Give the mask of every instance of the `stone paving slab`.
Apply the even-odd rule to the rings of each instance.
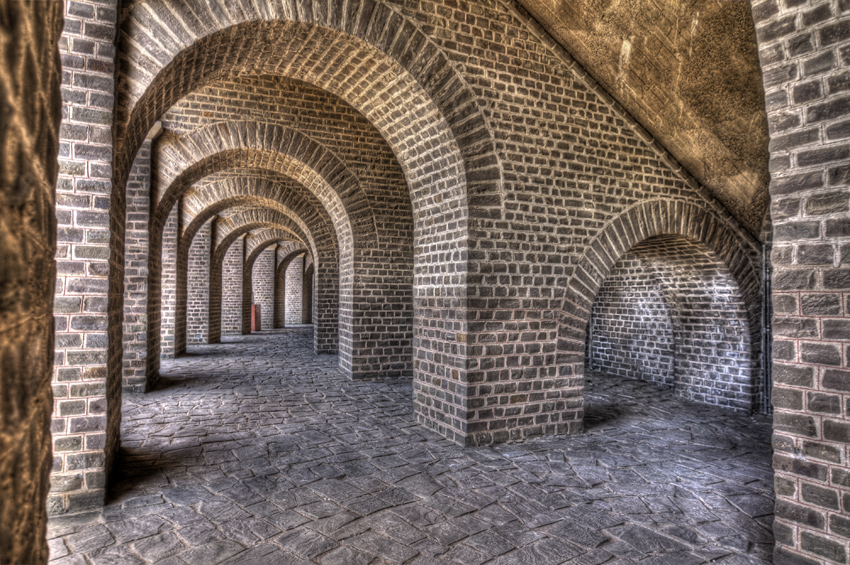
[[[51,564],[97,563],[234,564],[492,564],[750,564],[771,563],[773,498],[769,418],[744,416],[685,402],[653,384],[596,375],[588,377],[586,434],[564,438],[542,438],[521,444],[472,449],[458,447],[416,425],[412,412],[410,382],[351,382],[336,370],[337,357],[312,355],[310,328],[295,328],[232,338],[220,345],[191,347],[189,355],[163,363],[161,386],[149,394],[124,397],[120,477],[112,502],[101,511],[53,518],[49,525]]]

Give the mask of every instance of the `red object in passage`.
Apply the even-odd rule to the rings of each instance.
[[[257,304],[251,304],[251,332],[261,331],[261,305]]]

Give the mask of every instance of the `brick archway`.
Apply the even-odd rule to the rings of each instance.
[[[333,2],[315,12],[279,9],[263,12],[250,5],[224,19],[195,17],[211,8],[208,1],[185,2],[176,13],[161,0],[135,4],[122,19],[120,56],[125,63],[118,68],[129,70],[119,78],[113,181],[117,193],[111,207],[118,225],[123,223],[123,189],[134,154],[154,121],[182,97],[217,80],[237,76],[264,75],[290,77],[331,92],[361,112],[389,144],[405,175],[413,210],[415,248],[424,254],[413,259],[423,267],[413,270],[413,295],[430,296],[430,288],[450,281],[454,289],[442,295],[437,308],[406,305],[413,312],[412,339],[402,342],[415,343],[418,332],[437,363],[420,364],[419,371],[426,378],[465,364],[464,351],[455,347],[453,327],[464,322],[467,310],[456,305],[451,297],[461,295],[463,274],[443,263],[439,256],[468,247],[469,218],[501,219],[502,173],[492,131],[476,95],[439,46],[419,30],[418,25],[385,4],[369,2]],[[342,369],[366,377],[398,368],[371,364],[367,351],[352,351],[354,341],[345,340],[339,354]],[[354,302],[357,316],[343,318],[344,325],[379,315],[364,301]],[[445,325],[448,331],[426,336],[432,324]],[[451,321],[437,315],[441,303],[453,313]],[[113,249],[113,263],[123,264],[119,249]],[[147,41],[148,37],[170,37],[168,42]],[[412,372],[412,358],[400,374]],[[151,62],[143,71],[136,62],[140,60]],[[399,321],[385,327],[405,329]]]
[[[275,302],[275,312],[274,327],[285,327],[285,316],[279,316],[278,312],[282,313],[285,305],[285,291],[286,271],[290,264],[295,258],[308,252],[306,248],[296,248],[284,255],[281,259],[275,271],[275,287],[276,291]]]
[[[254,267],[261,254],[282,239],[277,229],[272,229],[255,234],[246,249],[247,254],[243,268],[243,281],[242,285],[243,291],[242,328],[243,334],[247,333],[246,328],[250,327],[251,319],[251,313],[250,309],[252,302],[254,275]],[[278,270],[273,268],[271,274],[273,286],[276,282]],[[303,244],[299,241],[291,241],[296,245],[302,245],[300,253],[304,252]],[[264,312],[263,317],[269,315]],[[271,300],[274,302],[274,295]]]
[[[220,342],[222,334],[222,304],[223,282],[223,267],[226,254],[230,248],[237,240],[255,230],[263,230],[259,233],[264,234],[264,242],[268,244],[281,239],[292,239],[292,232],[273,221],[256,221],[254,222],[247,222],[233,229],[223,236],[216,245],[210,262],[209,293],[209,339],[211,343]],[[244,322],[244,293],[245,269],[248,264],[247,257],[239,257],[242,268],[243,293],[241,315]],[[337,311],[322,314],[334,320],[337,315]],[[252,251],[259,249],[262,243],[252,247]],[[251,266],[256,258],[257,252],[251,261]],[[299,245],[304,245],[302,241]]]
[[[701,243],[713,251],[729,269],[736,282],[747,306],[752,358],[758,360],[761,298],[761,285],[758,248],[738,230],[734,230],[713,212],[690,203],[667,200],[656,200],[638,204],[615,215],[588,245],[567,283],[558,325],[557,358],[560,375],[571,381],[571,387],[580,392],[583,385],[587,325],[591,314],[591,307],[598,290],[621,256],[638,244],[657,235],[679,235]],[[759,394],[758,386],[753,394]]]

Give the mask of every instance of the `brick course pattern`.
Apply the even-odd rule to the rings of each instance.
[[[740,410],[749,414],[753,407],[753,368],[759,365],[752,355],[746,308],[734,278],[719,258],[701,245],[678,236],[661,236],[646,240],[634,247],[619,260],[601,287],[593,304],[588,338],[591,360],[588,366],[593,370],[635,379],[648,380],[673,387],[676,394],[689,400]]]
[[[239,239],[230,246],[226,252],[223,262],[220,290],[221,294],[220,307],[220,336],[242,335],[242,291],[244,252],[244,239]],[[211,319],[215,316],[214,309],[217,304],[210,299],[210,313]]]
[[[774,559],[777,564],[847,563],[850,556],[850,451],[850,346],[850,164],[850,42],[850,4],[845,0],[812,2],[767,0],[752,2],[762,69],[770,131],[773,292],[774,463],[777,501],[774,531],[777,544]]]
[[[304,324],[302,291],[303,290],[304,268],[304,255],[299,255],[292,260],[288,266],[285,273],[285,320],[287,324]]]
[[[188,270],[187,323],[186,338],[187,344],[208,344],[209,302],[211,247],[211,230],[214,219],[210,219],[198,231],[191,243],[187,268]]]
[[[125,392],[145,392],[147,387],[146,370],[147,341],[148,283],[147,271],[148,265],[150,206],[151,142],[147,140],[142,146],[134,162],[127,188],[127,222],[125,240],[123,357],[123,374],[122,387]]]
[[[459,345],[455,333],[464,331],[464,300],[463,261],[468,205],[484,216],[496,214],[500,203],[500,173],[491,136],[475,96],[444,53],[415,26],[382,4],[342,3],[332,3],[319,13],[326,27],[316,27],[293,21],[260,21],[269,16],[249,8],[239,14],[222,11],[237,29],[259,31],[262,37],[284,37],[292,33],[306,34],[306,41],[272,44],[262,57],[237,55],[228,44],[232,29],[221,33],[206,17],[196,18],[196,10],[208,15],[208,3],[187,3],[174,15],[163,2],[139,4],[126,19],[126,33],[156,37],[166,33],[160,23],[167,20],[204,37],[190,48],[210,60],[227,60],[223,68],[192,59],[193,68],[211,70],[193,84],[182,83],[174,89],[189,58],[179,52],[195,40],[179,30],[165,58],[179,57],[162,75],[150,67],[126,83],[119,112],[120,143],[127,142],[116,164],[116,185],[123,186],[126,173],[123,161],[135,152],[140,132],[149,128],[148,117],[161,114],[181,95],[215,76],[237,73],[250,60],[253,74],[286,74],[294,78],[305,79],[349,101],[375,125],[399,157],[410,189],[417,237],[415,244],[428,253],[418,272],[423,303],[416,319],[426,320],[418,337],[424,347],[418,370],[427,379],[446,376],[460,382],[466,370],[465,345]],[[281,9],[275,11],[279,17],[313,20],[313,14]],[[326,69],[346,69],[340,76],[295,62],[313,60]],[[343,367],[348,370],[347,343],[340,344]],[[416,60],[389,49],[396,44]],[[338,64],[340,57],[356,63],[345,67]],[[265,69],[256,67],[255,61],[271,63]],[[285,69],[279,68],[279,62],[294,62]],[[372,250],[372,257],[380,262],[379,250]],[[370,77],[365,89],[360,77]],[[371,22],[379,36],[370,35]],[[460,433],[460,419],[452,426]],[[398,121],[399,112],[410,118]],[[343,315],[339,323],[351,323]],[[334,27],[349,33],[344,37]],[[321,265],[316,257],[317,276]],[[392,33],[382,38],[385,29]],[[321,296],[314,301],[321,306]]]
[[[55,396],[57,405],[71,410],[72,383],[58,384],[51,390],[54,344],[54,321],[53,317],[57,250],[55,213],[61,109],[59,43],[63,22],[63,5],[1,0],[0,5],[0,102],[3,108],[0,137],[3,150],[0,168],[0,339],[0,494],[0,563],[41,563],[47,561],[46,525],[47,517],[45,502],[48,495],[51,458],[50,416]],[[67,155],[70,146],[65,142],[62,151]],[[75,304],[63,304],[71,311]]]
[[[286,325],[286,305],[287,297],[286,290],[287,286],[286,281],[286,272],[289,265],[296,257],[306,252],[304,248],[296,242],[289,242],[277,247],[275,280],[274,328],[284,328]],[[303,302],[302,296],[302,303],[307,305],[306,311],[309,317],[312,306],[312,301],[308,302]]]
[[[63,112],[56,204],[57,234],[56,328],[54,385],[59,404],[68,403],[68,410],[57,406],[53,418],[54,466],[48,508],[53,514],[103,505],[106,481],[119,444],[122,367],[124,237],[126,209],[124,183],[121,190],[112,190],[113,144],[112,128],[115,105],[115,76],[117,0],[81,0],[65,3],[65,25],[60,41]],[[39,9],[57,3],[38,3]]]
[[[342,98],[363,114],[385,138],[398,159],[409,186],[415,234],[414,307],[419,325],[414,331],[417,384],[415,398],[422,423],[458,441],[475,445],[581,428],[580,371],[557,353],[558,319],[573,269],[594,231],[633,204],[657,197],[701,206],[711,218],[735,232],[747,258],[757,260],[758,248],[730,215],[699,186],[572,61],[506,2],[475,2],[478,17],[487,30],[465,22],[471,6],[465,3],[436,10],[414,3],[389,7],[381,3],[340,2],[307,11],[270,6],[268,14],[247,6],[238,13],[223,8],[218,14],[225,19],[206,19],[209,3],[191,3],[173,9],[160,2],[147,2],[129,12],[123,30],[139,39],[123,56],[128,62],[137,56],[159,61],[124,83],[117,115],[121,151],[116,158],[116,185],[123,185],[127,161],[151,122],[185,94],[246,71],[279,75],[309,82]],[[258,139],[259,124],[237,131],[227,139]],[[345,338],[340,340],[341,364],[346,370],[350,351],[358,350]],[[340,303],[340,337],[347,335],[348,303]],[[231,39],[248,33],[263,40],[244,44],[244,53]],[[175,41],[164,47],[143,39],[166,34]],[[343,292],[353,273],[340,264]],[[388,105],[381,95],[389,89],[391,73],[394,104]],[[518,87],[511,77],[527,77],[533,68],[534,79]],[[200,72],[189,81],[183,70],[190,64]],[[397,108],[411,118],[403,123],[393,117]],[[302,38],[295,42],[275,41],[292,33]],[[263,57],[250,57],[251,49],[263,49]],[[342,58],[353,63],[340,72]]]
[[[383,2],[244,3],[192,0],[178,4],[154,0],[127,7],[121,23],[121,74],[116,112],[113,181],[117,194],[125,188],[133,160],[151,126],[173,106],[193,119],[165,135],[154,145],[156,204],[150,237],[152,265],[161,257],[155,231],[175,207],[184,230],[221,212],[214,242],[223,252],[211,262],[209,340],[220,336],[222,285],[215,282],[226,251],[237,237],[261,229],[287,229],[310,248],[315,267],[313,314],[319,351],[335,351],[330,336],[338,335],[341,369],[357,377],[414,374],[414,406],[420,423],[461,444],[478,445],[581,430],[585,332],[595,294],[610,269],[629,248],[654,235],[679,234],[706,244],[726,263],[741,289],[752,333],[760,330],[760,245],[545,34],[507,2],[489,0],[451,3]],[[207,176],[250,167],[289,176],[320,204],[312,207],[321,222],[299,225],[280,207],[264,201],[261,209],[278,215],[261,221],[259,204],[235,199],[221,209],[193,207],[215,192],[200,188]],[[276,109],[312,98],[323,109],[328,103],[364,125],[362,138],[335,143],[314,133],[311,124],[340,120],[332,114],[303,112],[298,122],[273,123]],[[401,171],[389,200],[381,202],[370,172],[347,161],[378,135]],[[175,341],[181,339],[182,310],[191,231],[182,231],[177,261]],[[336,237],[338,260],[328,262],[314,235],[321,228]],[[252,205],[256,221],[232,222],[225,210]],[[149,316],[149,344],[158,340],[157,313]],[[764,390],[758,375],[753,395]],[[161,303],[151,297],[148,311]],[[750,339],[755,357],[759,340]]]

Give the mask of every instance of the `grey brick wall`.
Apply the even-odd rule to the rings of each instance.
[[[304,256],[300,255],[292,260],[286,269],[285,276],[285,320],[287,324],[300,324],[304,323],[303,309],[303,299],[302,295],[303,289],[304,261]]]
[[[188,271],[187,339],[187,344],[200,344],[209,343],[208,327],[209,319],[210,262],[211,258],[211,230],[214,219],[209,219],[196,234],[192,241],[189,254]]]
[[[62,67],[62,111],[61,144],[56,201],[57,235],[56,330],[54,386],[58,393],[52,426],[55,453],[49,512],[60,513],[103,505],[106,480],[119,440],[122,357],[122,335],[125,204],[125,190],[112,190],[113,150],[112,124],[115,105],[116,0],[94,1],[80,0],[65,3],[65,23],[60,43]]]
[[[243,277],[244,243],[240,238],[227,251],[223,263],[221,279],[221,336],[242,335],[242,287]],[[211,299],[211,305],[215,303]]]
[[[253,289],[253,303],[260,305],[261,313],[261,330],[273,329],[274,313],[274,287],[276,242],[261,252],[254,262],[252,279]]]
[[[274,328],[283,328],[287,324],[286,320],[287,288],[286,275],[288,267],[293,260],[300,255],[305,253],[306,249],[297,242],[289,242],[277,248],[277,261],[275,275],[275,291],[274,324]],[[310,317],[312,306],[312,301],[305,301],[302,288],[302,308],[306,314],[305,318]],[[310,289],[312,292],[312,285]]]
[[[385,326],[398,330],[415,313],[410,342],[381,359],[382,372],[403,374],[412,360],[418,421],[456,441],[473,445],[580,430],[586,328],[593,300],[609,271],[630,247],[654,235],[677,234],[702,242],[724,261],[738,284],[752,333],[759,330],[759,245],[549,39],[506,3],[484,0],[474,3],[314,3],[329,9],[296,16],[322,23],[307,41],[276,44],[273,39],[307,27],[297,22],[242,22],[262,19],[250,3],[238,14],[222,9],[222,20],[194,21],[210,2],[186,1],[168,18],[159,17],[164,0],[150,0],[130,8],[121,29],[140,38],[172,37],[167,47],[150,40],[123,44],[124,75],[119,88],[114,140],[107,137],[111,123],[113,29],[101,29],[96,18],[116,17],[107,4],[83,2],[66,34],[66,116],[59,197],[59,291],[65,311],[57,307],[57,385],[86,384],[84,426],[71,433],[71,416],[57,417],[55,440],[69,435],[69,451],[58,451],[57,471],[78,489],[54,495],[50,505],[59,511],[95,500],[117,437],[118,391],[121,360],[120,292],[106,305],[107,287],[120,289],[123,278],[123,194],[135,156],[154,120],[177,102],[212,114],[186,126],[183,141],[246,108],[237,105],[217,116],[217,105],[202,96],[230,97],[235,87],[268,104],[247,109],[260,122],[274,122],[275,106],[304,102],[306,93],[327,90],[323,104],[335,104],[386,141],[381,151],[397,161],[403,180],[392,194],[410,198],[410,227],[354,247],[355,236],[377,233],[394,206],[378,201],[363,169],[346,163],[350,176],[321,193],[317,163],[305,168],[303,152],[257,160],[269,145],[222,146],[216,138],[182,153],[179,139],[163,149],[153,170],[180,190],[157,196],[162,224],[180,195],[194,182],[230,166],[267,166],[277,173],[291,173],[319,203],[308,241],[323,225],[339,254],[329,266],[317,252],[314,310],[318,350],[333,350],[338,321],[343,368],[359,374],[357,325],[373,316],[369,300],[355,301],[354,277],[401,303],[412,276],[413,307]],[[847,489],[846,331],[847,303],[847,93],[846,0],[807,2],[767,0],[753,3],[771,128],[772,213],[775,230],[775,379],[779,561],[840,559],[847,552],[842,519]],[[286,86],[276,102],[259,80],[221,78],[249,71],[311,81],[317,87]],[[215,260],[211,262],[210,340],[221,334],[221,301],[216,303]],[[241,155],[204,170],[199,161],[232,149]],[[141,69],[135,50],[160,49]],[[404,261],[394,275],[377,268],[397,258]],[[238,51],[230,40],[259,32]],[[204,219],[204,207],[187,212],[191,221]],[[763,391],[762,378],[754,373],[753,396]],[[319,119],[301,106],[302,122]],[[317,138],[315,148],[327,149],[331,141]],[[223,234],[237,229],[222,219]],[[193,56],[177,55],[191,44]],[[110,176],[116,188],[110,205]]]
[[[762,0],[752,4],[762,68],[771,140],[771,213],[773,224],[773,370],[774,438],[777,504],[774,531],[777,541],[776,564],[847,563],[850,538],[850,471],[847,447],[850,443],[850,347],[850,267],[850,120],[850,4],[846,1]]]
[[[146,140],[139,151],[133,165],[127,187],[127,220],[125,240],[124,301],[123,352],[123,374],[122,387],[125,392],[145,392],[147,385],[147,343],[148,283],[150,199],[151,155],[151,141]]]

